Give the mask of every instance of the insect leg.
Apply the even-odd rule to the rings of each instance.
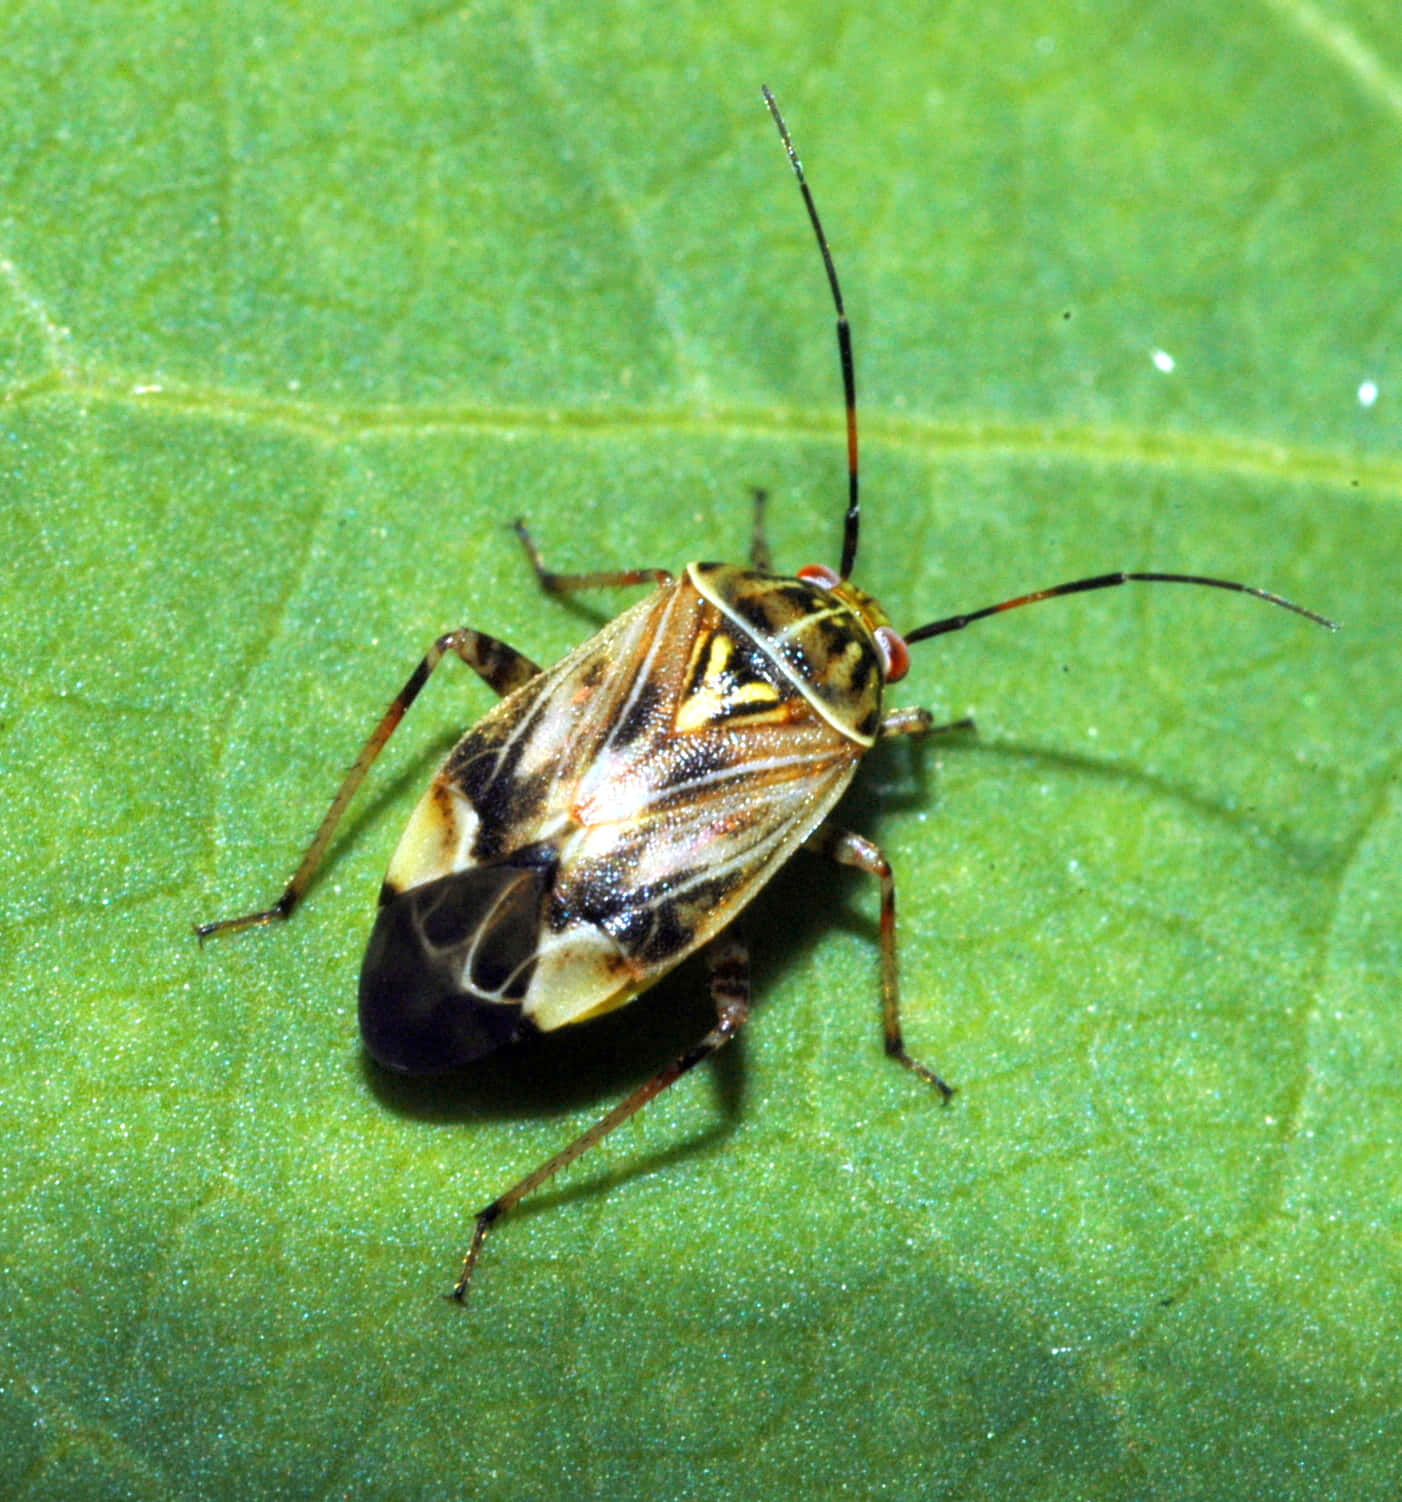
[[[556,573],[546,567],[538,546],[522,519],[518,518],[512,524],[542,588],[551,593],[563,593],[582,589],[651,584],[664,585],[673,582],[672,574],[665,569],[645,568],[577,573]]]
[[[755,569],[772,573],[772,557],[767,535],[765,516],[765,510],[768,497],[765,489],[757,488],[753,491],[754,505],[754,513],[750,556],[752,565]]]
[[[881,909],[880,930],[882,965],[883,1015],[886,1052],[936,1088],[946,1102],[954,1091],[936,1072],[909,1054],[905,1047],[900,1024],[894,881],[889,863],[876,845],[859,835],[825,822],[805,843],[804,849],[827,856],[842,865],[852,867],[877,877],[881,883]]]
[[[595,1145],[688,1071],[707,1059],[732,1038],[746,1022],[750,1008],[750,985],[748,951],[739,939],[726,934],[712,943],[707,952],[710,969],[710,987],[717,1014],[717,1025],[686,1052],[637,1089],[562,1150],[534,1170],[477,1213],[472,1241],[450,1296],[460,1302],[464,1300],[485,1240],[495,1224],[524,1198]]]
[[[939,725],[933,724],[933,718],[928,710],[920,707],[903,707],[895,710],[884,716],[878,728],[878,737],[883,740],[905,735],[918,737],[961,731],[974,731],[976,727],[973,719],[969,717]]]
[[[216,932],[229,932],[287,918],[304,894],[347,807],[373,763],[442,658],[452,651],[499,694],[505,696],[541,672],[536,664],[511,646],[472,628],[460,628],[439,637],[403,686],[362,748],[356,760],[340,786],[290,882],[270,909],[198,925],[194,930],[201,941]]]

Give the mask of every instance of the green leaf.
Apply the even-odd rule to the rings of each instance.
[[[1399,1146],[1398,611],[1402,26],[1363,4],[914,7],[685,7],[203,6],[8,8],[0,288],[3,770],[4,1292],[0,1450],[15,1497],[1322,1497],[1392,1495],[1402,1451]],[[449,663],[388,749],[294,924],[196,947],[189,925],[273,899],[367,730],[438,631],[471,622],[549,662],[624,603],[623,591],[568,605],[540,597],[506,523],[525,514],[558,568],[745,556],[751,488],[767,487],[780,563],[836,562],[845,476],[831,311],[808,225],[757,90],[766,80],[787,112],[830,233],[856,335],[867,508],[858,576],[902,626],[1117,566],[1222,574],[1274,589],[1343,621],[1336,637],[1250,599],[1144,587],[1049,604],[922,646],[895,701],[978,718],[978,735],[880,748],[843,817],[884,847],[898,876],[907,1040],[961,1087],[950,1109],[881,1055],[874,883],[795,861],[754,913],[757,1015],[741,1040],[501,1225],[464,1311],[445,1301],[476,1207],[557,1148],[708,1026],[702,975],[689,967],[632,1008],[446,1083],[389,1083],[361,1057],[355,979],[381,870],[434,761],[491,696]]]

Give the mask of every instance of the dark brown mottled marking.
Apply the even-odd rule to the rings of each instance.
[[[774,618],[782,618],[785,622],[802,618],[826,603],[812,586],[800,581],[782,581],[771,585],[774,602],[770,608]],[[778,608],[780,602],[786,607],[782,612]]]
[[[647,681],[637,687],[633,700],[627,711],[610,731],[609,739],[611,744],[621,747],[630,745],[648,732],[654,726],[661,701],[661,689],[655,682]]]
[[[848,668],[849,677],[848,688],[854,697],[861,698],[870,693],[874,693],[879,703],[880,677],[879,665],[875,654],[862,643],[862,649]]]
[[[815,618],[811,624],[811,631],[816,634],[823,653],[832,658],[841,657],[854,636],[850,620],[839,620],[829,615]]]
[[[519,773],[518,765],[531,743],[530,729],[515,735],[516,725],[489,717],[465,737],[453,751],[440,776],[454,785],[470,802],[480,821],[473,843],[473,856],[480,860],[491,860],[525,841],[532,826],[523,816],[528,806],[538,810],[549,791],[549,773],[529,778]],[[538,721],[546,709],[544,700],[532,709],[532,721]]]
[[[731,770],[738,776],[746,774],[745,763],[737,757],[734,747],[713,737],[705,735],[678,736],[679,745],[669,754],[665,768],[656,783],[659,791],[690,784],[699,779],[711,776],[724,770]]]

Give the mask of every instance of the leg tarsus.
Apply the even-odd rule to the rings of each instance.
[[[244,928],[264,925],[277,921],[285,921],[290,915],[297,903],[299,894],[293,893],[288,889],[271,908],[231,919],[217,920],[191,926],[200,946],[211,935],[222,932],[238,931]]]
[[[447,1297],[461,1305],[465,1302],[473,1271],[488,1233],[502,1212],[500,1201],[495,1201],[478,1213],[469,1250],[465,1257],[457,1280]]]
[[[882,720],[878,729],[878,738],[889,739],[901,736],[920,737],[965,731],[976,733],[976,724],[972,717],[964,717],[955,721],[936,725],[929,710],[918,707],[902,707],[889,712]]]
[[[934,1086],[940,1095],[942,1104],[947,1104],[956,1092],[956,1087],[949,1085],[939,1074],[907,1052],[902,1042],[898,1041],[893,1045],[889,1039],[885,1045],[887,1056],[895,1059],[923,1080]]]
[[[664,585],[672,582],[673,576],[667,570],[650,568],[573,573],[556,573],[546,566],[539,548],[523,519],[517,518],[511,523],[541,587],[549,593],[566,593],[584,589],[649,584]]]

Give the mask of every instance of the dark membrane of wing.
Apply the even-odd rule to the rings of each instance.
[[[519,1009],[533,972],[543,909],[558,870],[558,852],[552,844],[537,844],[488,863],[452,873],[389,897],[380,909],[362,967],[359,996],[360,1028],[367,1051],[384,1067],[408,1073],[434,1073],[469,1063],[518,1038],[529,1026]]]

